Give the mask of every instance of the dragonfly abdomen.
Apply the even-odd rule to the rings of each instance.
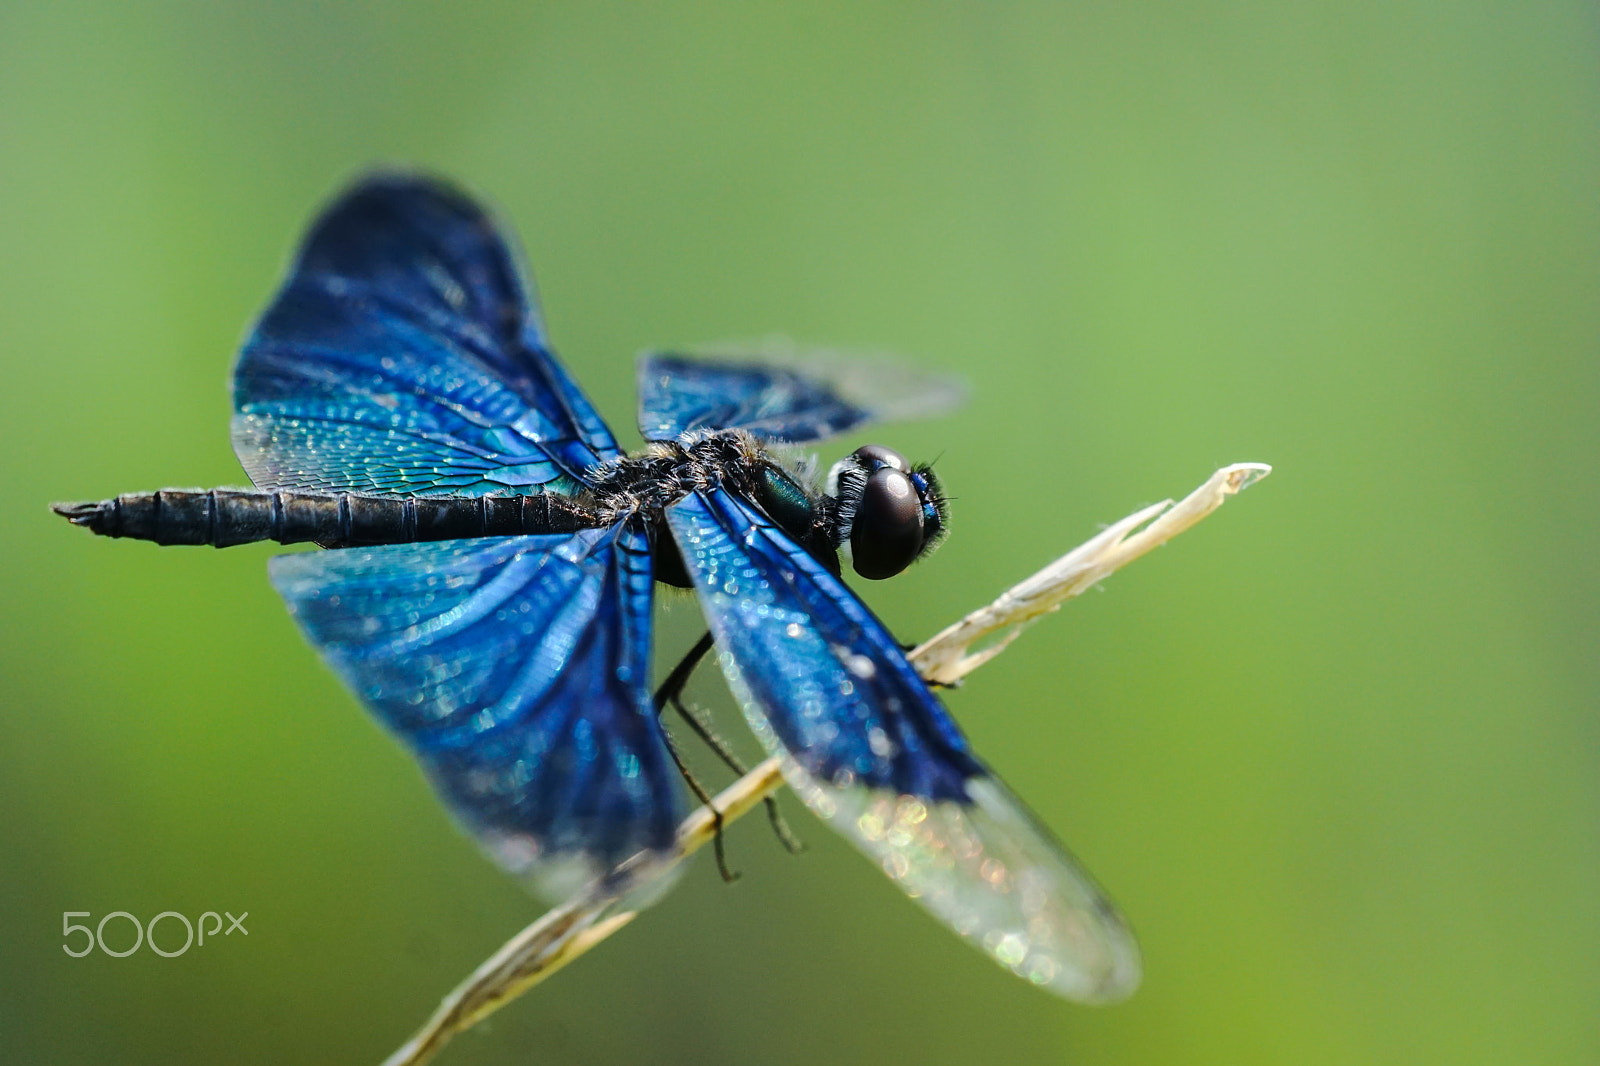
[[[163,545],[209,545],[220,547],[267,540],[283,543],[315,542],[329,548],[526,534],[566,533],[603,524],[594,511],[565,496],[550,493],[510,496],[452,497],[371,496],[354,493],[320,494],[288,491],[262,492],[232,489],[192,490],[165,489],[150,493],[125,494],[103,501],[54,504],[53,509],[74,524],[105,536],[146,540]]]

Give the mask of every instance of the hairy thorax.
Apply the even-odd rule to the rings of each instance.
[[[833,572],[839,572],[837,549],[842,539],[837,501],[818,487],[812,466],[797,455],[786,455],[743,430],[698,431],[671,441],[651,443],[643,452],[614,460],[588,471],[589,488],[579,499],[585,506],[592,507],[602,524],[641,522],[649,529],[655,549],[656,579],[688,588],[688,578],[671,544],[665,521],[665,509],[691,493],[724,489],[758,504],[773,522]]]

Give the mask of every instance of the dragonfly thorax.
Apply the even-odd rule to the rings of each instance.
[[[754,503],[791,538],[835,574],[839,572],[837,548],[841,542],[838,501],[820,490],[804,464],[790,461],[771,446],[742,429],[688,433],[675,440],[652,442],[643,452],[614,460],[588,472],[592,505],[601,522],[608,524],[642,520],[651,531],[657,580],[681,587],[691,587],[666,526],[665,509],[692,493],[723,489]]]
[[[734,429],[686,434],[676,440],[652,443],[644,452],[612,461],[590,472],[593,507],[606,525],[643,518],[655,534],[657,579],[687,588],[687,578],[675,553],[659,546],[670,544],[664,518],[666,508],[691,493],[723,488],[756,504],[780,528],[833,573],[839,573],[838,550],[848,546],[854,568],[863,577],[878,579],[895,575],[934,546],[943,535],[947,520],[946,506],[936,478],[927,466],[914,466],[892,449],[875,445],[864,446],[834,465],[824,492],[805,463],[795,461],[747,431]]]

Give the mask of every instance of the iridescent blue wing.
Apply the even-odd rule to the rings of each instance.
[[[272,559],[270,577],[308,638],[368,709],[411,750],[448,806],[499,863],[557,897],[630,855],[669,849],[682,810],[677,781],[649,695],[651,582],[648,542],[641,533],[614,528],[566,535],[522,536],[333,550]]]
[[[511,251],[484,210],[446,185],[416,176],[383,175],[361,182],[327,209],[313,226],[283,286],[247,340],[234,371],[233,443],[241,462],[257,487],[329,492],[479,495],[573,490],[589,467],[620,454],[612,435],[549,351]]]
[[[966,391],[958,379],[930,374],[893,362],[829,352],[799,353],[786,346],[775,346],[755,356],[694,356],[652,353],[641,358],[638,369],[641,431],[646,440],[671,440],[683,433],[705,429],[743,429],[765,439],[802,443],[845,433],[872,422],[931,415],[958,406]]]
[[[1076,1000],[1107,1003],[1129,994],[1140,979],[1138,948],[1118,912],[1090,877],[969,750],[955,724],[877,619],[842,583],[755,510],[722,490],[688,496],[666,514],[715,636],[720,665],[754,730],[769,751],[784,756],[785,776],[808,806],[851,840],[922,906],[1019,976]]]

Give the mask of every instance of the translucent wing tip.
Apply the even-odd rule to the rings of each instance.
[[[891,422],[932,417],[958,409],[969,399],[970,387],[962,376],[929,370],[894,353],[803,345],[786,336],[774,335],[754,340],[717,342],[688,349],[686,353],[696,358],[730,362],[763,363],[790,369],[829,384],[841,398],[870,412],[874,419]]]
[[[481,849],[494,863],[523,882],[528,888],[543,899],[558,902],[572,897],[605,872],[606,866],[594,855],[577,851],[546,854],[537,839],[527,834],[481,829],[476,832]]]
[[[1137,988],[1142,976],[1142,962],[1136,940],[1121,913],[1089,875],[1033,818],[997,779],[971,779],[966,786],[975,803],[971,809],[952,808],[963,817],[988,858],[979,863],[980,879],[999,890],[1008,887],[1026,922],[1020,934],[1010,931],[997,938],[992,930],[984,935],[983,948],[1014,972],[1067,997],[1087,1003],[1108,1004],[1125,999]],[[1000,864],[1000,884],[995,885],[994,863]]]
[[[1138,945],[1119,912],[1084,870],[1047,834],[995,778],[973,778],[966,784],[972,803],[935,802],[879,790],[819,783],[790,760],[785,772],[804,801],[872,858],[899,887],[958,934],[1019,977],[1068,999],[1101,1006],[1125,999],[1137,988],[1142,974]]]
[[[481,849],[495,863],[522,882],[536,896],[556,904],[595,890],[604,880],[610,891],[626,897],[634,908],[642,908],[660,899],[677,881],[684,866],[671,849],[643,850],[621,863],[590,851],[576,850],[545,852],[537,841],[529,835],[492,830],[476,832]]]

